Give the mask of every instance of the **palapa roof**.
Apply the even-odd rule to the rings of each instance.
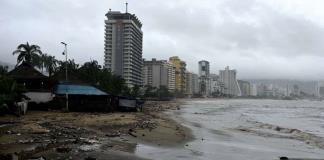
[[[16,67],[12,70],[9,72],[9,76],[10,76],[16,79],[44,79],[49,78],[37,70],[31,65],[27,63],[23,62],[23,63]]]

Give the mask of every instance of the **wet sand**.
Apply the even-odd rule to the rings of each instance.
[[[73,112],[65,113],[57,111],[29,111],[26,116],[18,117],[8,115],[0,117],[0,155],[0,159],[13,154],[21,159],[36,157],[67,159],[84,159],[88,158],[105,159],[135,159],[143,159],[134,155],[136,147],[139,143],[161,146],[175,146],[180,145],[191,139],[191,133],[189,129],[180,125],[173,120],[169,119],[168,115],[163,113],[165,110],[179,110],[180,101],[174,101],[170,102],[147,102],[144,107],[143,112],[95,113],[79,113]]]

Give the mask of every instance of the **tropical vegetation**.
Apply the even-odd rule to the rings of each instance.
[[[18,45],[17,49],[13,52],[13,55],[18,55],[17,60],[17,66],[22,63],[25,62],[30,64],[34,66],[38,66],[38,64],[40,61],[40,55],[42,55],[42,52],[39,46],[37,45],[31,45],[27,42],[26,44],[22,44]]]

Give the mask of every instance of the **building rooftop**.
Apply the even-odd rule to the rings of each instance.
[[[67,91],[69,95],[108,95],[108,94],[92,86],[86,85],[78,85],[64,84],[61,84],[57,85],[54,91],[55,94],[66,94],[66,90]]]
[[[9,73],[10,76],[16,79],[43,79],[48,78],[48,77],[44,75],[33,67],[33,66],[27,63],[23,62],[23,63],[16,67],[11,71]]]
[[[126,13],[122,13],[119,11],[110,11],[105,15],[108,19],[109,20],[121,20],[119,19],[126,20],[133,20],[136,25],[140,28],[142,27],[142,24],[138,18],[137,18],[135,14]]]

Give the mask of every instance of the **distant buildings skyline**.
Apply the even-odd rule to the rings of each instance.
[[[183,59],[176,55],[170,57],[165,59],[158,60],[155,58],[148,60],[142,59],[143,55],[142,51],[143,47],[143,33],[141,29],[142,25],[141,21],[134,14],[128,13],[127,8],[125,13],[110,10],[106,15],[107,19],[105,21],[104,67],[109,69],[115,74],[123,77],[128,87],[132,87],[136,85],[141,86],[151,86],[157,88],[164,86],[170,91],[182,95],[190,97],[196,94],[200,94],[204,97],[219,96],[278,96],[287,95],[300,96],[302,93],[298,85],[294,85],[292,89],[287,88],[287,89],[275,87],[271,84],[270,85],[262,84],[255,84],[248,81],[238,80],[237,77],[237,71],[234,69],[230,69],[228,65],[224,70],[219,70],[219,74],[213,73],[210,69],[210,62],[206,60],[202,60],[198,61],[198,68],[197,72],[193,72],[187,69],[187,64]],[[315,93],[320,97],[322,94],[322,87],[320,82]]]

